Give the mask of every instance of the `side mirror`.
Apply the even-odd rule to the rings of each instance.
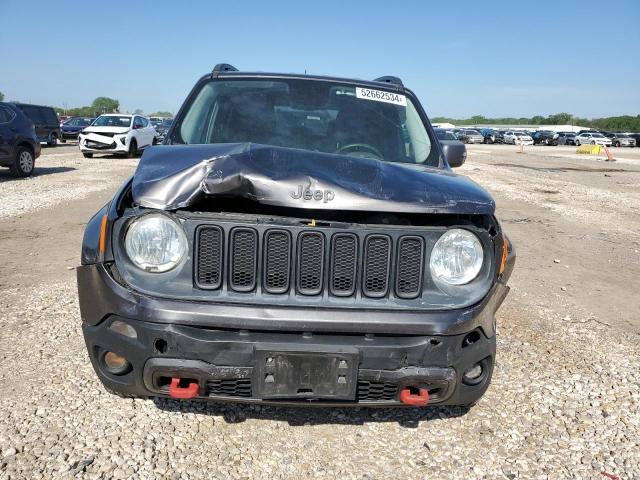
[[[451,168],[456,168],[461,166],[465,163],[467,155],[466,146],[461,142],[459,143],[451,143],[441,144],[444,155],[447,162]]]

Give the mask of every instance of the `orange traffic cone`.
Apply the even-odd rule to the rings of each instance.
[[[612,153],[606,145],[603,145],[607,157],[606,161],[616,161],[613,157]]]

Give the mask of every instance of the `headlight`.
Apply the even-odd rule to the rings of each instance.
[[[175,267],[184,257],[188,248],[186,236],[181,226],[164,214],[148,214],[137,219],[129,226],[125,239],[125,251],[133,263],[142,269],[151,272],[165,272]]]
[[[469,231],[461,229],[451,229],[441,236],[434,246],[430,259],[430,269],[432,277],[436,282],[440,281],[450,285],[464,285],[476,278],[482,267],[484,255],[482,245],[477,236]]]

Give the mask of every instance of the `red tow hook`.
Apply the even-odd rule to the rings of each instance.
[[[189,399],[194,398],[198,395],[199,391],[199,383],[193,380],[189,380],[190,383],[185,387],[181,387],[180,384],[181,379],[178,377],[173,377],[169,387],[169,391],[170,397],[178,399]]]
[[[427,405],[429,401],[429,394],[427,389],[421,388],[417,389],[419,393],[417,394],[412,393],[411,387],[406,387],[401,390],[400,396],[400,401],[407,405],[419,407],[423,407]]]

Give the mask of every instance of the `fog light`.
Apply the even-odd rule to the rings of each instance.
[[[468,383],[473,384],[478,382],[483,373],[483,367],[481,363],[478,363],[466,370],[463,376],[463,380]]]
[[[124,145],[125,145],[126,141],[126,137],[121,137],[120,140],[121,144]]]
[[[136,331],[133,327],[126,323],[118,320],[117,320],[112,322],[112,323],[109,327],[109,329],[127,337],[136,339],[137,335]]]
[[[109,372],[115,375],[119,375],[124,373],[129,370],[130,364],[126,358],[111,351],[107,351],[104,356],[103,360]]]

